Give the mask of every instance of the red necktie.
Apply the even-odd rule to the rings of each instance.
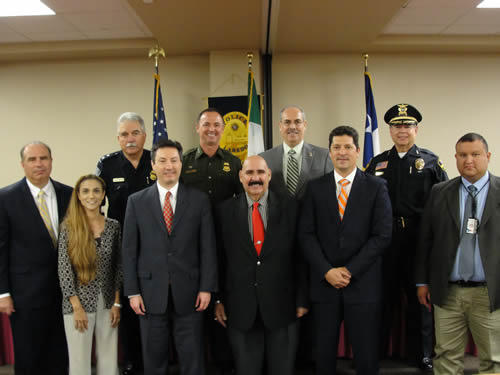
[[[258,256],[260,256],[261,251],[264,240],[264,235],[265,233],[263,221],[258,209],[259,203],[254,201],[253,206],[252,217],[253,239],[255,248]]]
[[[170,235],[171,231],[173,223],[174,215],[170,200],[171,192],[167,192],[165,198],[163,210],[163,214],[166,225],[167,230]]]

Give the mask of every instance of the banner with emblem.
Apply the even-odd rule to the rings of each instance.
[[[231,96],[227,97],[212,97],[208,98],[208,104],[210,108],[215,108],[222,113],[225,126],[224,132],[221,138],[220,147],[229,151],[243,162],[246,159],[248,150],[248,117],[247,113],[248,109],[248,101],[247,96]]]

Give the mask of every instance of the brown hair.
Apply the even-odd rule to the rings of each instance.
[[[97,258],[94,235],[90,227],[88,219],[84,208],[78,198],[78,194],[82,183],[87,180],[97,180],[101,185],[104,192],[106,185],[103,179],[90,173],[79,178],[75,185],[63,224],[68,232],[68,254],[72,265],[80,282],[85,285],[92,281],[96,277],[97,263]]]

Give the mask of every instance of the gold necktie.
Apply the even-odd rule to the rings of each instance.
[[[45,192],[41,189],[37,197],[38,208],[41,216],[52,240],[55,247],[57,246],[57,240],[48,209],[45,199]]]

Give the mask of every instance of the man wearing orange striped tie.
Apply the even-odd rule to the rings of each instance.
[[[358,134],[354,128],[347,126],[339,126],[331,131],[329,138],[329,152],[335,171],[309,183],[303,204],[299,228],[300,245],[310,267],[311,299],[313,312],[317,326],[316,349],[316,374],[336,374],[336,354],[341,321],[345,322],[353,349],[357,375],[377,375],[379,370],[378,355],[378,339],[380,326],[381,296],[381,262],[383,253],[390,243],[392,230],[391,205],[385,181],[366,174],[356,167],[360,151]]]

